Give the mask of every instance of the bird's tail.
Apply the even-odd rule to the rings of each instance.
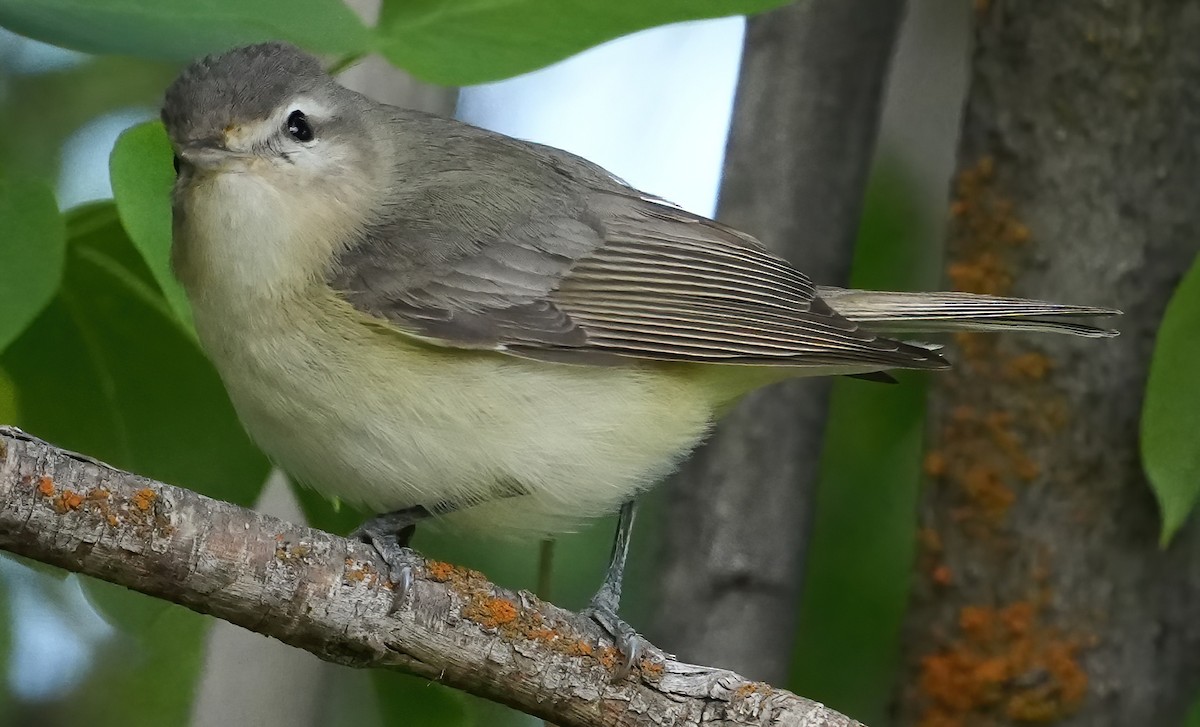
[[[1042,317],[1074,317],[1119,315],[1121,311],[1105,308],[1059,304],[1042,301],[956,292],[919,293],[854,290],[821,286],[817,292],[835,311],[850,320],[863,323],[866,328],[883,333],[910,333],[960,331],[988,331],[1011,330],[1062,333],[1091,337],[1109,337],[1117,335],[1118,331],[1072,322],[1049,320]]]

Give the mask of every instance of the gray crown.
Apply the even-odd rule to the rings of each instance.
[[[224,53],[207,56],[190,64],[166,91],[160,116],[169,133],[176,140],[197,138],[210,135],[229,124],[265,118],[289,99],[322,86],[330,79],[316,58],[288,43],[270,42],[238,48]]]

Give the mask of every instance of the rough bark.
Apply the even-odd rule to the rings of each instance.
[[[813,0],[749,18],[719,207],[721,220],[753,234],[822,284],[843,284],[848,277],[866,177],[872,158],[886,73],[903,12],[903,2],[876,3],[869,0]],[[777,685],[786,679],[796,618],[800,577],[829,393],[829,381],[797,381],[752,395],[724,419],[714,435],[670,482],[664,573],[657,631],[666,645],[690,659],[714,659]]]
[[[933,381],[920,573],[906,632],[907,673],[899,695],[899,724],[1000,725],[1046,722],[1071,725],[1180,725],[1189,703],[1200,696],[1200,570],[1200,530],[1193,521],[1165,551],[1158,547],[1159,517],[1138,459],[1138,420],[1154,336],[1168,297],[1200,247],[1200,217],[1194,196],[1200,185],[1200,51],[1200,2],[995,0],[976,4],[976,47],[954,191],[947,274],[957,288],[1124,308],[1120,339],[1098,342],[1046,337],[958,338],[947,354],[966,364]]]
[[[645,658],[628,678],[614,680],[615,650],[595,624],[526,593],[503,591],[476,572],[412,555],[415,581],[408,603],[397,604],[383,564],[369,546],[262,514],[112,468],[81,455],[69,453],[10,427],[0,427],[0,548],[53,565],[100,578],[227,620],[346,666],[394,668],[439,681],[569,727],[605,725],[793,725],[809,727],[850,727],[860,724],[808,700],[724,670]]]

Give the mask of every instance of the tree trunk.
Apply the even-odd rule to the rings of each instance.
[[[720,203],[720,219],[753,234],[823,284],[843,283],[848,277],[864,187],[873,152],[886,74],[903,9],[901,1],[883,4],[863,0],[812,0],[749,19]],[[798,589],[829,392],[828,381],[795,382],[751,396],[726,418],[713,437],[669,483],[665,565],[657,634],[663,646],[687,659],[714,659],[778,685],[786,679],[797,611]]]
[[[907,671],[898,699],[900,724],[953,726],[1052,723],[1075,725],[1180,725],[1189,703],[1200,695],[1200,570],[1200,531],[1194,520],[1165,552],[1158,547],[1159,517],[1138,459],[1138,417],[1154,336],[1169,295],[1200,247],[1200,215],[1194,198],[1200,185],[1200,50],[1200,2],[976,1],[976,48],[953,195],[948,275],[956,288],[1124,308],[1118,340],[1091,341],[1061,337],[958,337],[947,352],[960,366],[933,382],[921,543],[923,551],[905,636]]]

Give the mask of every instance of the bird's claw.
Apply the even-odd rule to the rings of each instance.
[[[582,611],[582,615],[595,621],[613,638],[614,645],[620,657],[614,669],[613,680],[619,681],[627,677],[648,652],[657,652],[656,648],[651,644],[631,626],[619,618],[613,610],[594,602]]]
[[[388,614],[394,613],[402,609],[407,603],[413,589],[414,577],[412,567],[407,562],[401,563],[389,562],[389,580],[393,586],[393,602]],[[412,551],[407,548],[402,548],[403,551],[408,551],[402,556],[407,560]]]
[[[388,578],[393,590],[393,601],[388,613],[395,613],[405,606],[413,589],[414,573],[411,562],[414,555],[414,550],[400,544],[396,535],[383,534],[366,527],[362,527],[353,532],[352,536],[371,546],[388,567]]]

